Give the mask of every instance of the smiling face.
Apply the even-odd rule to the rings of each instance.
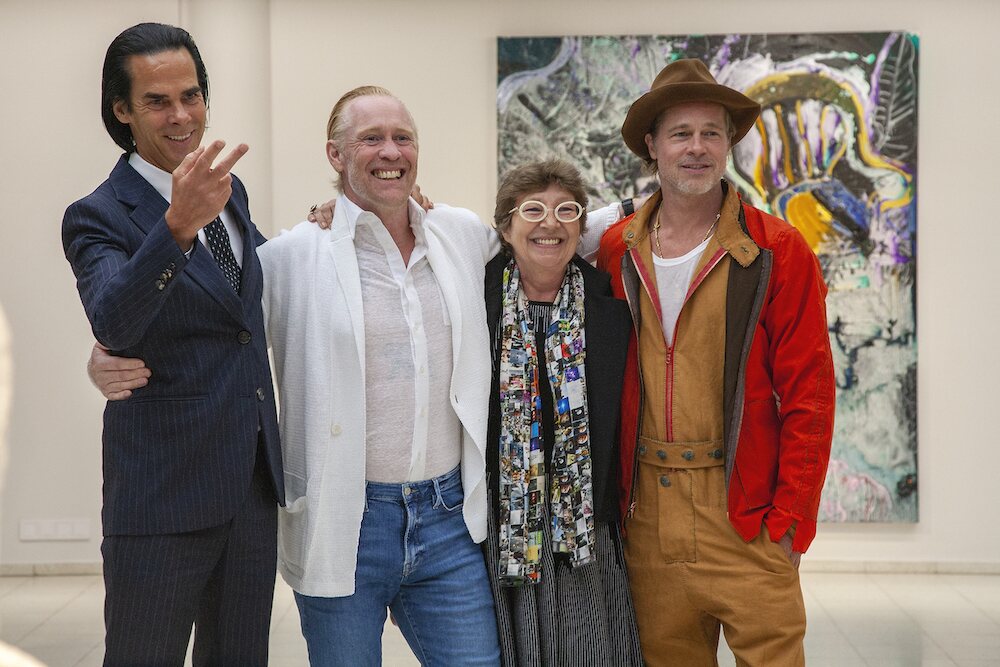
[[[138,154],[149,163],[167,172],[172,172],[188,154],[200,145],[205,129],[206,107],[192,57],[185,48],[150,54],[129,56],[127,63],[131,84],[130,100],[115,100],[113,110],[119,122],[129,124]]]
[[[730,146],[725,109],[720,104],[693,102],[676,105],[663,112],[655,129],[655,134],[646,134],[645,141],[651,158],[656,160],[663,195],[696,196],[707,194],[719,186],[726,169],[727,157]]]
[[[531,200],[542,202],[550,209],[544,220],[536,223],[528,222],[516,210],[512,215],[511,223],[503,232],[504,239],[510,244],[514,258],[523,276],[530,279],[534,276],[550,275],[562,272],[576,252],[581,233],[580,220],[562,224],[555,218],[554,209],[563,203],[575,201],[573,194],[557,184],[553,184],[543,191],[527,193],[517,198],[514,205],[519,206],[524,202]]]
[[[329,161],[341,177],[343,193],[363,209],[374,213],[382,218],[405,209],[416,179],[418,151],[414,123],[405,106],[397,98],[381,95],[360,97],[351,101],[346,110],[346,129],[341,137],[328,141],[327,150]]]

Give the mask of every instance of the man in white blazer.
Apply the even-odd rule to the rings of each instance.
[[[439,205],[427,213],[410,198],[417,172],[417,138],[414,123],[404,104],[383,89],[368,86],[347,93],[334,107],[328,128],[327,155],[340,180],[341,192],[330,229],[304,222],[266,244],[258,253],[266,276],[263,299],[266,326],[274,357],[286,470],[288,508],[280,516],[279,571],[294,590],[312,665],[380,664],[382,630],[389,607],[416,656],[426,665],[497,665],[499,656],[492,600],[480,547],[486,533],[485,439],[490,379],[490,358],[482,293],[485,263],[498,249],[492,232],[471,211]]]

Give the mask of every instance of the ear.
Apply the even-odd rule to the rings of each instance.
[[[647,133],[644,138],[645,143],[649,154],[651,159],[655,160],[657,159],[656,155],[654,139],[653,134]]]
[[[328,140],[326,146],[326,151],[329,162],[338,173],[343,173],[344,167],[341,152],[333,140]]]
[[[122,99],[118,99],[113,102],[112,109],[115,116],[122,124],[130,124],[131,114],[126,101]]]

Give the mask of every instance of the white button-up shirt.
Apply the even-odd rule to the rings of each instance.
[[[396,483],[434,478],[453,470],[461,460],[461,426],[448,397],[452,368],[452,331],[442,294],[427,258],[427,247],[421,219],[414,218],[410,223],[417,242],[405,266],[400,252],[387,229],[373,213],[362,210],[346,197],[339,201],[344,202],[349,223],[353,228],[364,307],[366,361],[365,365],[366,421],[366,480]]]

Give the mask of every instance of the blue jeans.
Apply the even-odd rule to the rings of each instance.
[[[327,599],[294,593],[312,667],[381,665],[381,637],[388,606],[413,652],[423,665],[499,665],[499,651],[494,608],[482,551],[470,538],[462,513],[463,493],[459,468],[432,480],[397,484],[367,482],[366,507],[361,526],[354,595]]]

